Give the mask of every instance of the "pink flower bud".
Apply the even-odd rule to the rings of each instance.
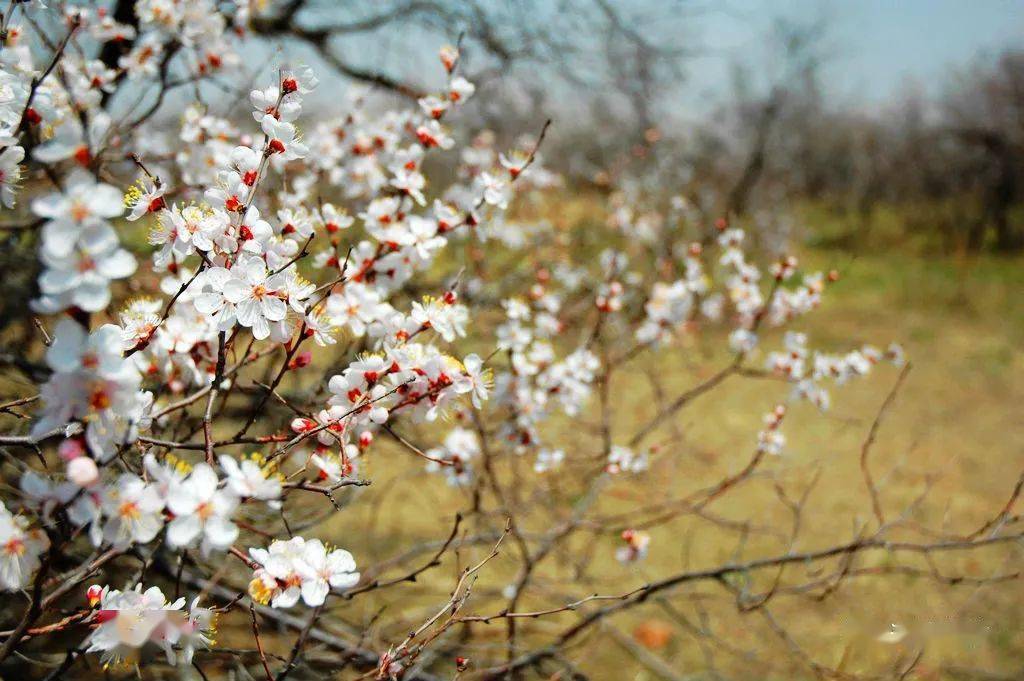
[[[308,366],[312,360],[312,353],[309,351],[303,351],[296,355],[289,364],[289,369],[299,369]],[[307,333],[312,333],[311,328]]]
[[[296,433],[304,433],[309,431],[316,427],[316,422],[308,418],[298,417],[291,421],[291,429]]]
[[[70,438],[63,441],[58,448],[58,453],[62,459],[69,462],[85,454],[85,446],[83,441],[78,438]]]

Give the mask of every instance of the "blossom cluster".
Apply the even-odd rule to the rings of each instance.
[[[144,590],[141,583],[130,589],[120,590],[94,585],[88,589],[88,600],[94,608],[87,620],[95,627],[86,641],[86,652],[99,652],[104,666],[137,662],[142,648],[149,644],[162,648],[170,664],[191,664],[196,651],[208,649],[214,643],[213,636],[216,630],[217,612],[199,605],[199,597],[194,598],[185,611],[185,597],[169,602],[159,587],[153,586]]]
[[[274,607],[287,608],[297,603],[300,598],[308,607],[321,606],[332,588],[344,589],[356,585],[361,577],[350,552],[340,549],[329,550],[319,539],[306,540],[298,535],[288,541],[274,540],[267,549],[253,548],[248,550],[254,562],[254,572],[248,588],[249,593],[259,603],[270,604]]]
[[[41,77],[17,25],[8,26],[0,72],[0,197],[7,208],[17,207],[27,147],[33,163],[50,169],[55,189],[32,198],[27,206],[39,222],[40,297],[31,304],[38,313],[60,316],[49,338],[40,412],[29,435],[35,443],[56,439],[63,477],[27,470],[19,482],[26,516],[4,512],[5,551],[0,564],[5,589],[26,588],[51,540],[43,529],[30,529],[32,516],[45,528],[68,521],[97,547],[121,550],[159,540],[171,551],[197,549],[202,557],[236,550],[240,517],[278,506],[286,488],[280,466],[297,466],[290,478],[313,466],[315,479],[341,483],[356,474],[355,459],[372,444],[376,430],[399,417],[431,422],[464,397],[478,410],[489,397],[493,373],[476,353],[457,358],[443,347],[465,335],[469,309],[459,301],[458,283],[407,305],[392,300],[418,271],[427,270],[448,243],[508,206],[514,183],[535,172],[539,184],[552,181],[533,152],[497,153],[485,138],[475,140],[453,185],[428,202],[422,164],[429,152],[453,148],[455,141],[443,119],[475,93],[473,84],[456,73],[457,50],[441,53],[447,81],[441,92],[421,98],[416,108],[380,115],[365,109],[365,94],[353,91],[349,113],[299,131],[304,99],[319,83],[309,67],[281,66],[273,83],[248,93],[256,132],[198,105],[187,108],[178,131],[169,137],[113,121],[104,104],[122,82],[156,77],[176,53],[198,81],[239,65],[231,33],[248,22],[246,4],[238,4],[230,22],[210,2],[137,1],[138,28],[117,22],[103,11],[68,5],[62,18],[70,39],[130,45],[114,68],[71,49],[58,53],[61,77]],[[255,362],[260,344],[285,348],[289,359],[283,370],[301,370],[312,356],[297,349],[309,338],[321,347],[333,345],[339,333],[365,340],[365,350],[325,383],[330,396],[320,411],[292,420],[294,440],[271,454],[240,457],[220,452],[205,431],[206,461],[193,462],[169,454],[175,447],[158,444],[195,391],[231,391],[235,382],[226,354],[239,352],[241,333],[251,339],[239,363]],[[251,589],[256,599],[280,607],[322,604],[328,587],[350,587],[359,577],[350,553],[298,538],[249,551],[257,567]],[[159,590],[103,588],[90,647],[117,659],[150,640],[177,645],[171,629],[151,612],[177,612],[182,604],[166,604]],[[139,263],[120,241],[114,220],[144,225],[154,251],[149,269],[160,277],[158,295],[128,301],[114,323],[97,323]],[[143,174],[122,193],[101,170],[128,159]],[[144,621],[130,642],[111,638],[118,618]],[[345,206],[312,199],[323,181],[336,188]],[[142,465],[115,466],[111,463],[142,448]],[[303,460],[300,448],[287,451],[309,439],[316,451]],[[458,455],[449,450],[444,463],[452,471]],[[314,284],[298,271],[301,263],[320,283]],[[343,241],[346,230],[362,236]]]

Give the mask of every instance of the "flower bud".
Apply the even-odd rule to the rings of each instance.
[[[308,432],[315,428],[317,424],[311,419],[302,417],[298,417],[293,419],[290,425],[293,432],[298,433],[303,433]]]
[[[68,479],[80,487],[90,487],[98,481],[99,477],[99,472],[95,461],[91,458],[87,456],[80,456],[71,460],[68,464],[66,472]]]
[[[102,598],[102,588],[100,585],[94,584],[87,589],[87,599],[90,607],[94,607],[99,604]]]
[[[63,441],[58,448],[58,454],[63,460],[69,462],[85,454],[85,446],[83,441],[79,438],[70,438]]]

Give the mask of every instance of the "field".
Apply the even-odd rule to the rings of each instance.
[[[913,366],[882,422],[870,456],[886,517],[942,529],[949,537],[970,532],[1001,508],[1021,472],[1024,425],[1016,406],[1024,399],[1024,272],[1017,261],[982,258],[963,260],[876,255],[854,256],[814,250],[802,254],[808,267],[837,268],[844,274],[819,311],[797,327],[822,347],[838,350],[862,343],[902,342]],[[778,485],[793,500],[810,488],[794,553],[851,540],[874,527],[870,503],[859,465],[862,444],[899,371],[886,367],[833,392],[833,409],[823,417],[800,404],[787,417],[788,448],[783,456],[770,460],[744,490],[710,507],[714,521],[685,516],[651,527],[651,554],[635,567],[622,566],[612,558],[634,511],[699,489],[742,467],[751,456],[762,414],[787,395],[788,387],[775,381],[736,376],[686,407],[653,441],[664,442],[648,474],[604,488],[590,517],[604,520],[579,530],[571,553],[551,555],[539,568],[535,589],[520,602],[521,611],[598,594],[619,594],[655,578],[690,569],[787,553],[792,516],[775,492]],[[854,673],[881,674],[906,667],[923,650],[912,678],[972,678],[973,669],[998,670],[1014,679],[1024,657],[1020,606],[1024,593],[1016,581],[977,586],[971,579],[1016,574],[1020,568],[983,551],[966,560],[948,554],[933,562],[911,561],[923,574],[879,577],[866,574],[848,578],[823,603],[811,594],[785,595],[766,608],[740,615],[733,595],[714,582],[697,583],[605,624],[584,641],[581,669],[597,678],[710,678],[715,667],[729,678],[811,678],[814,662]],[[422,462],[397,449],[366,462],[374,485],[337,520],[327,521],[319,532],[346,546],[368,563],[395,555],[425,536],[443,537],[455,512],[472,505],[471,492],[409,477]],[[728,362],[720,339],[709,338],[660,356],[657,364],[642,355],[618,372],[610,388],[614,442],[625,441],[653,412],[656,393],[671,396],[703,381],[712,369]],[[496,597],[515,574],[517,551],[508,546],[481,574],[470,605],[476,615],[497,612]],[[456,565],[450,560],[383,601],[409,605],[422,596],[425,610],[408,609],[413,623],[454,583]],[[551,438],[575,457],[598,449],[595,414],[561,422]],[[552,474],[524,532],[541,532],[556,524],[546,509],[566,508],[579,499],[564,499],[567,478]],[[501,510],[491,507],[488,514],[471,518],[467,534],[499,529]],[[569,612],[528,625],[550,635],[571,624],[576,615]],[[529,463],[520,460],[502,471],[511,498],[521,501],[515,481]],[[381,603],[342,605],[352,619],[370,618]],[[775,572],[763,572],[748,586],[754,595],[770,587]],[[882,555],[857,560],[854,572],[885,567]],[[794,645],[813,652],[808,660],[779,654]],[[771,619],[784,623],[796,640],[779,639]],[[964,577],[959,584],[936,589],[932,579]],[[890,539],[914,539],[913,532],[896,530]],[[788,569],[809,578],[809,568],[797,565]],[[489,625],[500,641],[504,623]],[[459,557],[463,564],[486,548]]]

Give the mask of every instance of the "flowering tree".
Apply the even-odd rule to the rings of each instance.
[[[501,154],[487,133],[460,147],[448,124],[475,89],[460,73],[459,48],[441,48],[437,91],[400,110],[380,112],[366,92],[354,92],[331,117],[308,121],[302,100],[319,85],[310,68],[282,63],[267,80],[239,89],[242,50],[254,11],[247,2],[137,0],[131,24],[92,6],[12,1],[3,16],[0,73],[0,184],[4,233],[38,252],[38,274],[29,316],[11,323],[32,341],[4,361],[18,377],[13,398],[1,404],[4,491],[0,514],[0,587],[15,594],[3,608],[0,660],[7,670],[45,656],[47,679],[144,664],[144,676],[175,666],[209,677],[235,670],[272,679],[331,672],[349,678],[517,678],[561,669],[583,679],[574,646],[608,619],[704,581],[719,585],[744,612],[801,592],[827,596],[862,571],[905,573],[907,555],[937,556],[1021,539],[1008,522],[1021,486],[985,525],[958,534],[909,531],[885,504],[871,474],[870,449],[894,389],[875,420],[859,456],[872,519],[854,538],[811,549],[798,548],[804,496],[776,487],[795,520],[773,553],[665,575],[609,592],[585,593],[585,568],[553,589],[544,576],[552,561],[577,550],[579,534],[616,536],[609,558],[633,567],[658,548],[646,530],[691,515],[727,534],[739,526],[710,507],[760,474],[785,450],[784,423],[788,402],[828,410],[831,388],[864,376],[885,361],[908,370],[899,346],[820,352],[792,326],[818,305],[836,274],[801,274],[792,255],[762,262],[744,248],[744,232],[725,223],[686,238],[697,222],[679,198],[663,211],[615,198],[602,247],[594,249],[542,222],[515,222],[503,216],[515,199],[538,207],[559,178],[543,168],[540,151],[548,126]],[[675,455],[674,417],[729,379],[756,379],[780,398],[732,472],[711,486],[636,503],[624,514],[604,504],[609,491],[622,484],[658,487],[648,468]],[[373,471],[404,466],[427,484],[441,476],[459,514],[438,511],[430,530],[375,563],[331,543],[330,522],[372,502],[383,513],[402,513],[401,496],[372,496]],[[660,396],[626,432],[614,419],[617,404],[632,398],[613,389],[613,378],[641,360],[703,336],[721,340],[722,363],[680,394]],[[424,605],[410,596],[360,622],[347,617],[347,606],[407,588],[422,577],[436,585]],[[174,129],[153,122],[171,95],[195,91]],[[778,638],[802,666],[822,676],[836,672],[801,649],[776,622]],[[228,113],[202,103],[200,87],[235,82]],[[859,556],[882,551],[893,559],[882,569],[863,567]],[[786,569],[795,563],[820,565],[814,576]],[[586,436],[551,425],[568,417]],[[347,531],[341,543],[376,541]]]

